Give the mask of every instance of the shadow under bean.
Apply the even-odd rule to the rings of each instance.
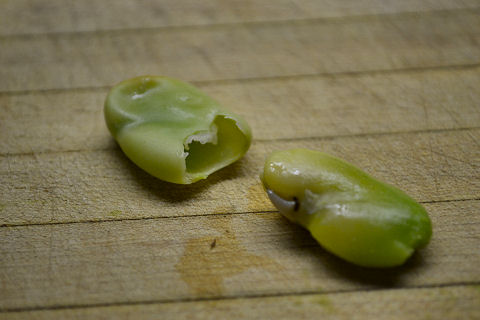
[[[301,227],[290,222],[286,218],[282,217],[279,222],[279,227],[283,233],[292,234],[284,239],[287,243],[278,245],[286,246],[296,251],[302,251],[302,256],[309,256],[317,267],[320,271],[319,276],[326,277],[324,276],[340,279],[346,279],[352,283],[362,287],[373,288],[390,288],[404,286],[407,277],[414,275],[425,267],[427,257],[425,252],[421,250],[416,252],[401,266],[389,268],[370,268],[358,266],[342,259],[336,256],[325,249],[310,235],[309,231]]]
[[[245,175],[245,167],[248,166],[248,160],[243,158],[228,166],[218,171],[213,173],[205,179],[191,184],[182,185],[163,181],[149,174],[140,168],[125,155],[118,145],[113,150],[121,161],[125,169],[131,177],[145,192],[149,192],[153,194],[161,200],[174,203],[189,201],[196,198],[200,194],[205,192],[214,185],[223,181],[235,179]]]

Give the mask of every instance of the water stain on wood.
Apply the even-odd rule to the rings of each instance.
[[[210,236],[191,239],[186,243],[184,253],[176,267],[179,272],[182,279],[191,288],[192,292],[200,296],[215,296],[222,295],[226,289],[224,286],[224,279],[237,275],[251,268],[257,268],[265,270],[271,274],[278,274],[284,268],[271,258],[259,256],[248,252],[236,237],[232,224],[232,216],[225,216],[210,222],[206,228],[218,231],[221,235]]]

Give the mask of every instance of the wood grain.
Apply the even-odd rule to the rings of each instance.
[[[153,301],[171,301],[202,298],[237,297],[314,292],[326,293],[346,290],[427,286],[466,282],[479,283],[480,245],[480,200],[426,204],[426,208],[431,214],[434,230],[432,242],[403,267],[382,270],[364,269],[344,262],[325,252],[306,232],[275,213],[206,216],[147,220],[12,227],[0,228],[0,247],[2,259],[0,263],[0,282],[2,286],[0,306],[4,311],[19,308],[56,307]]]
[[[199,83],[200,88],[229,108],[245,117],[252,128],[255,140],[315,137],[328,137],[344,135],[466,128],[480,126],[480,90],[480,67],[458,69],[396,72],[390,73],[301,77],[282,79],[239,81],[223,83]],[[84,90],[52,91],[17,94],[0,94],[0,105],[2,109],[0,116],[0,153],[5,154],[60,151],[91,150],[111,148],[112,142],[103,120],[103,103],[107,93],[106,89],[88,89]]]
[[[412,13],[387,16],[378,16],[312,21],[284,22],[247,25],[226,25],[198,28],[181,28],[170,30],[154,30],[75,34],[63,34],[28,37],[15,37],[3,39],[0,54],[0,91],[37,90],[57,88],[92,87],[111,85],[123,79],[142,74],[158,74],[196,81],[287,76],[306,74],[354,72],[476,64],[480,63],[480,8],[467,11],[446,11],[427,13],[420,15]]]
[[[52,0],[47,2],[39,0],[1,0],[0,5],[0,35],[34,34],[125,29],[166,27],[175,26],[246,22],[337,17],[355,15],[395,13],[408,11],[418,12],[438,10],[471,8],[480,7],[480,1],[474,0],[451,1],[447,0],[428,1],[410,0],[397,1],[367,0],[358,1],[352,0],[341,1],[321,0],[234,0],[226,1],[218,0],[188,1],[168,0],[159,1],[149,0],[136,1],[132,0],[82,0],[78,1]]]
[[[160,181],[139,169],[126,158],[119,149],[100,151],[37,154],[0,157],[0,202],[2,206],[0,224],[46,223],[97,220],[128,219],[155,217],[267,211],[274,209],[262,188],[258,177],[266,156],[274,150],[303,147],[325,151],[351,162],[378,178],[401,188],[420,201],[440,201],[478,198],[480,191],[480,151],[478,144],[480,133],[479,129],[443,132],[417,133],[321,139],[302,139],[296,140],[255,142],[245,158],[233,165],[213,175],[208,179],[192,185],[176,185]]]
[[[5,314],[4,320],[29,319],[132,319],[152,319],[160,316],[164,319],[264,319],[309,319],[313,318],[330,319],[383,319],[387,320],[420,319],[454,319],[471,320],[480,318],[480,293],[479,286],[454,286],[442,288],[404,289],[353,292],[326,294],[295,295],[276,297],[240,298],[229,300],[197,301],[191,302],[113,306],[59,310],[53,310],[22,312]],[[425,311],[419,314],[419,310]]]

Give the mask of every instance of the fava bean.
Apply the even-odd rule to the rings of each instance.
[[[223,108],[214,100],[192,85],[171,78],[154,76],[143,76],[124,81],[112,88],[107,97],[104,110],[106,122],[109,130],[125,154],[138,166],[157,178],[174,183],[185,184],[193,183],[230,164],[242,157],[249,148],[251,141],[251,129],[243,118]]]
[[[272,153],[266,160],[262,180],[269,197],[274,205],[284,216],[308,229],[312,235],[325,249],[346,260],[361,266],[372,267],[389,267],[401,265],[411,256],[415,249],[425,246],[429,241],[432,232],[431,223],[427,213],[423,207],[399,189],[378,181],[359,169],[341,160],[320,152],[304,149],[294,149]]]

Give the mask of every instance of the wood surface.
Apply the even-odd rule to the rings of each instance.
[[[84,0],[78,1],[0,0],[0,319],[215,319],[234,318],[257,319],[479,319],[480,313],[480,1],[288,0],[232,1],[182,1]],[[402,189],[424,205],[433,221],[433,237],[429,246],[415,254],[404,266],[386,270],[365,269],[347,263],[326,252],[301,228],[281,217],[266,197],[258,178],[266,155],[273,150],[302,147],[327,151]],[[109,134],[103,120],[103,102],[110,87],[120,80],[143,73],[168,75],[191,81],[230,109],[244,116],[253,128],[254,142],[244,159],[198,183],[187,186],[172,185],[153,178],[136,167],[122,153]]]

